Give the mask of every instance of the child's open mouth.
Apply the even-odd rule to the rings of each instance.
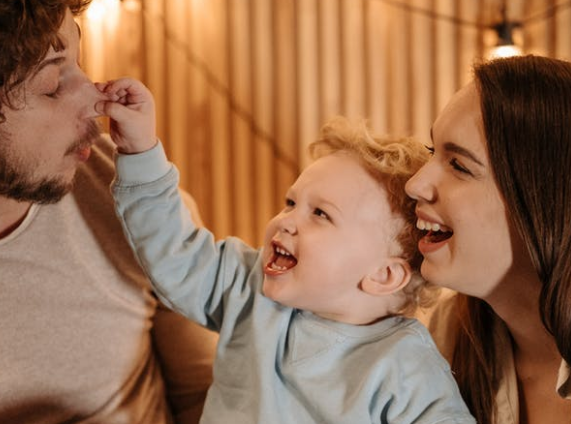
[[[266,265],[265,266],[264,272],[269,275],[278,275],[283,273],[294,267],[297,263],[297,259],[288,251],[284,248],[276,243],[272,243],[273,252]]]

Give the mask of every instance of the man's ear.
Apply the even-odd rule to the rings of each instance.
[[[396,257],[391,257],[386,259],[385,263],[374,272],[368,275],[362,280],[361,287],[363,291],[371,295],[378,296],[382,296],[391,294],[403,289],[410,281],[412,273],[409,263],[402,258]]]

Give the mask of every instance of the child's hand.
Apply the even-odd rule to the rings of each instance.
[[[110,132],[112,139],[118,147],[119,151],[123,153],[139,153],[150,149],[156,145],[155,109],[153,95],[141,82],[130,78],[122,78],[104,83],[95,83],[96,87],[109,99],[98,102],[95,106],[97,112],[110,117]]]

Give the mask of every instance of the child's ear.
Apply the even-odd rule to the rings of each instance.
[[[373,273],[366,276],[361,283],[361,287],[363,291],[371,295],[378,296],[388,295],[396,292],[404,288],[410,281],[412,273],[409,263],[402,258],[396,257],[391,257],[386,259],[384,265],[380,267]]]

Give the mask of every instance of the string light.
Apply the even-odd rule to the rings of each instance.
[[[523,50],[514,42],[513,35],[513,30],[521,26],[520,22],[510,21],[507,18],[506,7],[505,0],[501,12],[501,21],[497,24],[492,26],[497,35],[497,42],[495,47],[490,50],[489,57],[490,59],[497,58],[521,55]]]
[[[422,14],[432,19],[446,21],[461,26],[468,26],[486,30],[494,30],[496,34],[496,45],[490,49],[488,57],[502,57],[522,54],[522,49],[514,41],[513,33],[515,29],[523,28],[524,26],[533,22],[550,18],[556,15],[558,11],[571,7],[571,0],[561,2],[547,8],[543,11],[533,16],[530,16],[517,22],[506,20],[505,11],[506,0],[504,0],[502,10],[502,20],[497,24],[488,24],[464,20],[453,16],[437,13],[431,10],[411,5],[398,0],[378,0],[384,3],[414,13]]]

